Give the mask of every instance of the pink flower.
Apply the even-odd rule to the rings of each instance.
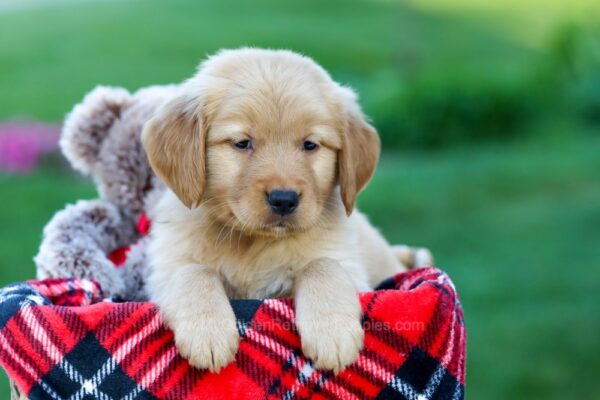
[[[24,173],[32,171],[36,166],[40,157],[44,154],[56,150],[58,147],[59,127],[54,125],[46,125],[39,123],[23,123],[12,122],[0,124],[0,171],[16,172],[20,172]]]

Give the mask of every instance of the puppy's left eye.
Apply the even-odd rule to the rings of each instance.
[[[306,139],[303,143],[303,149],[306,151],[313,151],[317,149],[318,147],[319,146],[315,143],[311,141],[307,140]]]
[[[234,142],[234,146],[239,149],[246,150],[251,150],[252,148],[252,144],[251,140],[242,140],[240,141]]]

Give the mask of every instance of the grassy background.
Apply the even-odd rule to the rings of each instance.
[[[450,273],[462,296],[468,330],[467,397],[477,399],[551,399],[594,398],[600,396],[597,374],[600,369],[600,317],[598,313],[600,273],[600,138],[594,117],[599,99],[597,62],[600,44],[594,35],[598,3],[591,0],[560,1],[510,0],[494,3],[482,0],[344,1],[170,1],[111,1],[40,3],[30,6],[0,0],[0,120],[26,117],[56,122],[97,83],[119,85],[133,90],[144,85],[179,81],[189,76],[200,59],[220,48],[253,45],[290,48],[313,56],[338,79],[359,89],[364,106],[384,136],[385,150],[375,179],[360,199],[360,205],[391,242],[409,242],[432,248],[441,267]],[[34,276],[32,262],[45,222],[67,202],[96,196],[93,185],[47,160],[32,175],[0,175],[0,285]],[[0,379],[0,397],[7,398],[7,383]]]

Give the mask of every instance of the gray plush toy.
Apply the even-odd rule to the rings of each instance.
[[[145,241],[140,235],[135,224],[141,215],[165,188],[153,174],[140,141],[141,132],[144,125],[158,107],[172,95],[178,86],[155,86],[142,89],[132,94],[122,88],[98,87],[91,91],[70,113],[65,121],[60,141],[61,151],[76,170],[93,178],[101,198],[93,200],[81,200],[57,213],[46,226],[39,252],[35,258],[38,278],[67,277],[90,278],[99,282],[106,295],[116,295],[131,300],[144,300]],[[128,252],[125,264],[118,268],[107,257],[113,250],[135,243]]]

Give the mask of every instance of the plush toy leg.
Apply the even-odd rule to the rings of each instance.
[[[113,263],[107,258],[107,254],[116,249],[133,242],[139,237],[136,229],[135,222],[132,218],[124,217],[114,205],[100,200],[80,201],[73,205],[69,205],[63,210],[58,212],[47,225],[44,230],[44,237],[38,254],[34,259],[37,266],[37,274],[39,279],[66,277],[93,279],[99,283],[107,296],[124,294],[125,286],[121,275]]]
[[[410,269],[429,267],[434,265],[434,259],[431,252],[427,248],[422,248],[410,247],[406,245],[396,245],[391,247],[392,248],[397,257],[403,265]]]
[[[146,254],[147,244],[147,238],[143,238],[135,244],[131,246],[129,251],[127,254],[127,259],[124,265],[118,269],[121,275],[127,291],[124,298],[129,301],[148,301],[148,296],[146,292],[146,279],[149,272],[147,266]]]

